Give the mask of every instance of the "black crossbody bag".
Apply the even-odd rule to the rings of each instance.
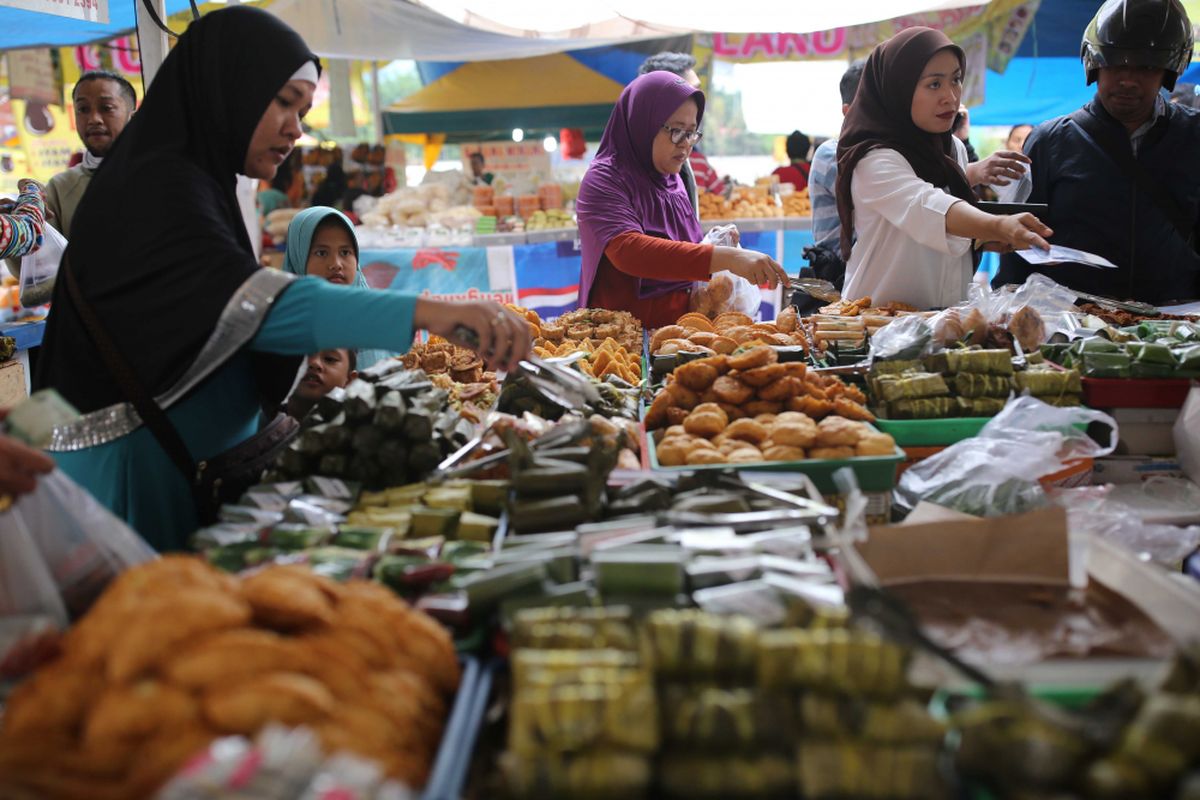
[[[68,292],[110,375],[160,445],[183,475],[191,488],[201,524],[210,524],[216,520],[220,505],[238,500],[245,490],[259,482],[262,474],[300,430],[298,421],[282,412],[254,436],[226,451],[198,463],[193,460],[181,436],[164,411],[141,382],[100,321],[94,309],[84,298],[65,255],[58,272],[64,273]]]

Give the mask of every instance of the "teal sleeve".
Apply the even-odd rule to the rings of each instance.
[[[276,300],[263,325],[251,343],[251,350],[287,355],[304,355],[334,348],[372,348],[404,353],[411,347],[416,297],[398,292],[341,286],[313,277],[296,279]]]

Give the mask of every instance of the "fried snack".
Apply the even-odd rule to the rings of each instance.
[[[198,641],[165,663],[163,676],[174,685],[191,689],[203,689],[218,683],[239,680],[261,673],[284,670],[299,659],[298,650],[290,640],[270,631],[247,629],[234,629],[213,634]]]
[[[256,621],[265,626],[284,631],[302,630],[331,623],[335,617],[329,593],[310,579],[317,577],[310,572],[306,575],[275,569],[252,575],[243,582],[243,593],[253,609]]]
[[[806,451],[802,448],[779,444],[775,444],[765,447],[762,452],[764,460],[769,461],[797,461],[806,459]]]
[[[725,431],[725,436],[758,445],[768,438],[769,432],[766,426],[752,419],[740,419],[728,425]]]
[[[739,406],[727,403],[720,403],[719,406],[726,414],[728,419],[732,421],[744,418],[748,416],[744,410]]]
[[[613,323],[606,323],[595,326],[594,333],[595,338],[604,339],[613,338],[620,335],[621,331],[621,325]]]
[[[690,434],[707,438],[715,436],[725,430],[726,424],[724,413],[720,415],[710,412],[692,412],[684,422],[684,428]]]
[[[857,456],[877,456],[892,455],[895,451],[896,444],[892,436],[888,434],[871,432],[863,435],[855,447]]]
[[[688,410],[676,407],[669,407],[666,412],[668,425],[682,425],[689,414]]]
[[[5,734],[21,736],[49,732],[64,732],[76,729],[85,717],[91,704],[103,688],[103,676],[90,669],[83,669],[61,658],[38,671],[30,678],[19,684],[8,699],[2,721]]]
[[[725,463],[726,457],[716,449],[698,448],[688,453],[686,460],[686,464],[690,466]]]
[[[649,348],[651,353],[658,353],[662,344],[671,339],[677,339],[686,338],[688,333],[687,329],[680,325],[669,325],[657,330],[650,339]]]
[[[754,390],[733,376],[725,375],[716,379],[712,385],[713,390],[722,403],[726,403],[737,406],[747,402],[754,395]]]
[[[784,410],[783,403],[761,400],[746,403],[742,408],[743,416],[754,417],[763,414],[778,414]]]
[[[332,638],[319,634],[296,638],[298,658],[291,666],[293,670],[317,679],[327,687],[338,701],[360,700],[367,688],[370,671],[367,660],[353,650],[338,643]]]
[[[693,410],[698,413],[714,413],[721,415],[726,415],[726,413],[721,406],[715,403],[702,403]],[[728,417],[725,416],[725,423],[728,424]]]
[[[805,385],[802,379],[790,376],[783,376],[758,390],[758,396],[761,400],[775,402],[782,402],[805,393]]]
[[[769,427],[775,423],[779,415],[771,413],[765,413],[755,416],[754,420],[759,423]]]
[[[716,353],[725,355],[733,353],[738,348],[738,343],[733,339],[726,336],[717,336],[709,345]]]
[[[799,320],[798,309],[794,306],[789,306],[778,315],[775,321],[777,329],[782,333],[792,333],[798,328]]]
[[[541,336],[548,341],[553,342],[561,342],[564,338],[566,334],[566,328],[556,324],[546,323],[540,327]]]
[[[763,453],[755,447],[742,447],[735,449],[727,455],[726,462],[735,464],[744,463],[759,463],[766,460]]]
[[[404,616],[404,624],[397,630],[402,644],[397,654],[395,663],[398,668],[407,670],[423,678],[444,694],[449,695],[456,691],[461,679],[461,672],[453,642],[448,630],[430,616],[420,613],[409,613]]]
[[[815,420],[820,420],[834,412],[834,404],[829,401],[810,396],[794,397],[785,402],[788,410],[803,413]]]
[[[707,317],[701,314],[693,312],[682,316],[677,321],[678,325],[697,331],[712,332],[716,332],[713,324]]]
[[[697,331],[690,334],[687,338],[692,343],[708,347],[718,338],[718,334],[713,332],[701,331]]]
[[[228,686],[216,686],[204,695],[203,712],[208,722],[222,731],[249,735],[255,733],[268,722],[278,722],[285,725],[300,725],[318,722],[328,716],[335,706],[334,698],[325,686],[310,677],[296,673],[278,672],[259,676]]]
[[[666,429],[663,435],[664,439],[676,436],[681,436],[685,437],[688,435],[682,425],[675,426],[672,426]]]
[[[675,370],[675,381],[696,392],[702,392],[709,388],[719,376],[717,368],[709,363],[705,363],[709,359],[704,359],[685,364]]]
[[[686,457],[690,440],[682,437],[673,437],[666,439],[657,446],[656,453],[659,464],[663,466],[680,466],[686,463]]]
[[[183,690],[159,681],[145,680],[129,685],[111,685],[100,697],[88,716],[84,729],[84,741],[88,746],[113,739],[140,738],[174,730],[196,722],[199,717],[199,707],[195,699]]]
[[[817,440],[817,425],[810,419],[804,416],[803,421],[784,421],[780,418],[786,415],[781,414],[770,430],[769,440],[772,444],[804,448],[812,447]]]
[[[588,324],[576,324],[568,327],[567,336],[572,339],[579,340],[592,339],[595,331],[595,326]]]
[[[802,379],[806,378],[807,370],[807,365],[802,362],[787,362],[784,364],[785,370],[785,374],[790,377],[796,377]]]
[[[864,406],[845,397],[838,397],[833,402],[833,410],[832,412],[848,419],[866,422],[873,422],[877,419],[874,414]]]
[[[655,430],[667,426],[667,410],[671,407],[672,397],[665,391],[660,391],[654,398],[650,406],[647,410],[644,422],[647,430]]]
[[[713,325],[719,330],[732,327],[745,326],[750,326],[754,324],[753,319],[747,315],[741,312],[731,311],[720,313],[713,321]]]
[[[746,351],[729,357],[729,365],[733,370],[745,371],[777,362],[778,357],[775,351],[765,346],[757,346]]]
[[[839,460],[843,460],[851,458],[855,456],[856,452],[854,447],[846,446],[835,446],[831,447],[819,447],[811,449],[808,454],[810,459]]]
[[[203,634],[243,626],[251,620],[251,607],[244,599],[221,592],[203,588],[185,588],[148,598],[138,613],[129,617],[125,628],[116,634],[112,642],[106,670],[107,679],[114,682],[128,681],[156,667],[180,645]]]
[[[664,389],[665,393],[670,397],[670,405],[674,407],[686,409],[690,411],[700,404],[700,395],[685,385],[678,379],[671,381]]]
[[[786,368],[784,364],[775,363],[740,371],[737,376],[741,380],[748,385],[757,388],[764,387],[786,375]]]
[[[822,420],[817,426],[816,446],[822,448],[844,446],[853,448],[863,436],[864,429],[860,424],[838,416],[831,416]]]

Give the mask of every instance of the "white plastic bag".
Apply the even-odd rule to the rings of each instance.
[[[1114,449],[1118,439],[1117,423],[1108,414],[1083,407],[1056,408],[1028,395],[1010,400],[1003,410],[985,425],[978,436],[962,441],[915,465],[903,474],[895,494],[897,507],[906,514],[923,500],[975,515],[989,517],[1020,513],[1045,505],[1048,501],[1038,479],[1061,469],[1064,462],[1073,459],[1106,455]],[[1099,422],[1111,428],[1107,445],[1099,445],[1075,426]]]
[[[737,311],[758,320],[762,299],[761,290],[746,279],[727,271],[719,271],[711,276],[709,280],[694,283],[690,299],[689,308],[712,318],[727,311]],[[733,238],[737,230],[736,225],[730,224],[712,228],[705,236],[702,243],[718,246],[740,247]]]
[[[50,225],[43,225],[43,242],[37,250],[21,259],[19,297],[22,306],[33,307],[45,304],[50,302],[59,265],[67,246],[67,239]]]
[[[1173,437],[1176,449],[1177,458],[1184,472],[1192,481],[1200,483],[1200,386],[1193,382],[1183,407],[1173,426]]]

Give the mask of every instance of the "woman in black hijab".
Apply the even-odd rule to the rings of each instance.
[[[56,388],[84,417],[56,430],[50,449],[60,467],[160,549],[178,549],[199,521],[186,467],[161,444],[169,437],[147,428],[131,402],[140,389],[161,407],[195,463],[208,460],[253,436],[262,410],[273,414],[293,384],[304,354],[337,347],[407,350],[415,327],[448,336],[461,324],[480,335],[480,348],[494,366],[505,369],[530,352],[526,322],[494,303],[440,303],[394,293],[351,288],[258,268],[234,193],[237,173],[268,181],[293,150],[319,74],[319,63],[296,32],[265,11],[242,5],[214,12],[193,23],[165,60],[141,107],[95,176],[74,220],[72,239],[60,270],[71,272],[56,287],[37,377],[38,386]],[[128,372],[116,379],[91,333],[98,328]]]
[[[953,305],[965,299],[972,270],[971,239],[990,243],[990,249],[1010,250],[1047,246],[1043,238],[1052,232],[1030,214],[996,217],[974,208],[976,199],[964,172],[967,156],[963,145],[951,132],[960,104],[965,68],[964,52],[939,30],[913,26],[876,47],[867,59],[861,81],[838,140],[837,204],[841,223],[843,256],[847,262],[844,294],[851,297],[870,296],[879,301],[900,301],[923,309]]]

